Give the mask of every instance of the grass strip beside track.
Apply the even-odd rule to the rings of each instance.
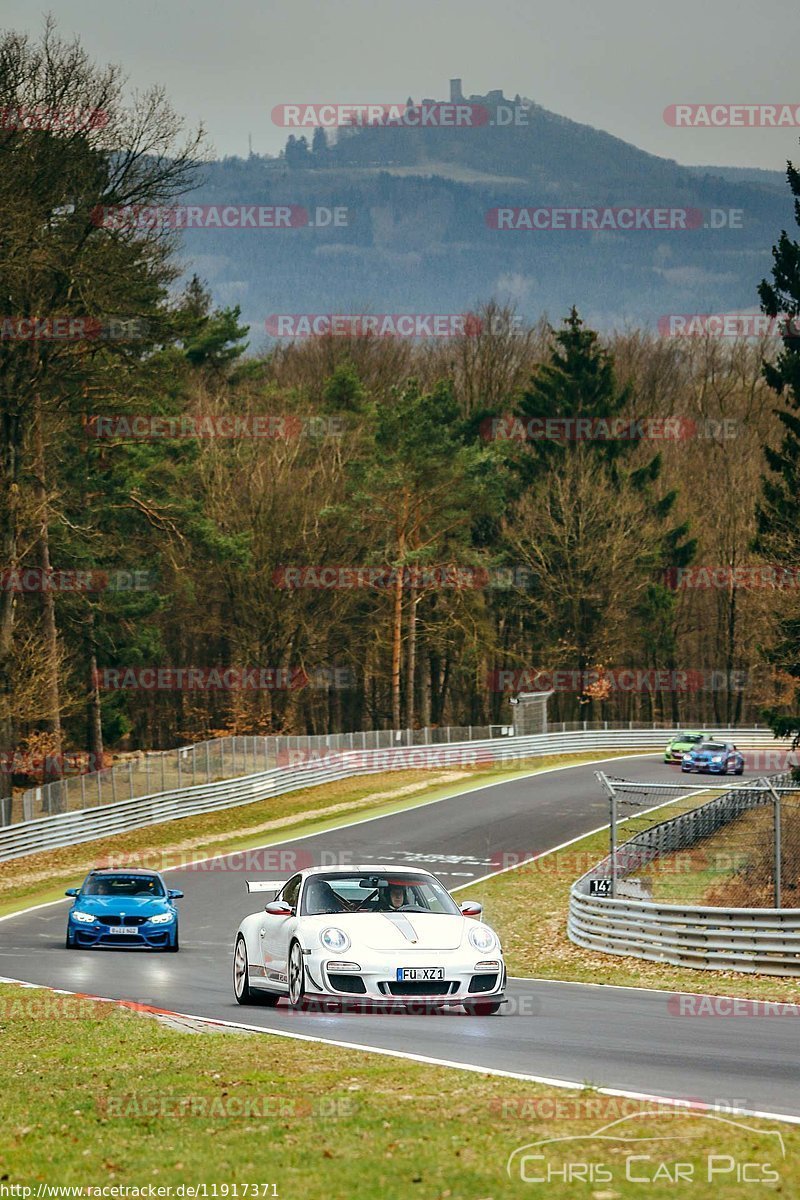
[[[772,1163],[784,1196],[800,1193],[800,1129],[770,1120],[669,1110],[656,1103],[557,1088],[264,1035],[221,1033],[185,1034],[114,1006],[35,989],[0,985],[0,1029],[4,1051],[0,1064],[0,1178],[7,1185],[39,1185],[150,1186],[211,1185],[275,1184],[279,1200],[391,1200],[409,1195],[424,1200],[497,1200],[527,1191],[520,1179],[506,1176],[507,1157],[518,1147],[543,1139],[581,1137],[579,1142],[533,1148],[546,1157],[527,1166],[527,1172],[558,1171],[546,1189],[552,1200],[572,1200],[578,1195],[665,1200],[677,1190],[667,1177],[678,1163],[690,1164],[694,1183],[688,1195],[726,1200],[754,1193],[736,1180],[733,1163]],[[619,1132],[626,1137],[657,1136],[667,1140],[636,1144],[582,1139],[626,1115]],[[570,1182],[564,1179],[565,1162],[612,1171],[612,1181]],[[709,1156],[730,1156],[732,1166],[708,1184]],[[626,1181],[626,1155],[651,1155],[630,1165],[631,1175],[662,1176],[649,1184]]]
[[[0,916],[62,897],[66,886],[77,885],[91,868],[111,860],[127,866],[140,865],[158,869],[193,860],[263,847],[324,830],[358,819],[387,814],[478,787],[555,767],[639,754],[642,750],[616,751],[579,754],[561,754],[518,761],[513,768],[500,767],[404,770],[351,778],[269,798],[245,805],[172,821],[70,847],[47,851],[0,863]]]

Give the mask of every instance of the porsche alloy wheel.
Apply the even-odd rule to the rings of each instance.
[[[250,999],[248,977],[248,969],[246,945],[244,938],[240,935],[237,940],[235,948],[233,970],[234,991],[236,999],[239,1004],[247,1004]]]
[[[289,999],[291,1006],[296,1009],[302,1007],[305,996],[305,971],[302,950],[299,943],[295,941],[291,945],[288,967],[288,977]]]

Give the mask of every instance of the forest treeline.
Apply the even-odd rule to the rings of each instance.
[[[0,772],[15,752],[171,746],[215,734],[320,732],[428,725],[508,723],[515,693],[553,687],[549,711],[553,720],[749,722],[790,706],[797,680],[792,628],[799,586],[787,445],[792,429],[793,351],[778,339],[666,338],[635,329],[600,338],[573,309],[556,327],[522,324],[515,313],[492,302],[476,305],[464,335],[428,340],[358,336],[309,337],[254,357],[237,308],[217,308],[200,279],[181,288],[176,236],[169,228],[98,224],[97,208],[166,205],[184,192],[198,170],[203,134],[186,131],[159,91],[124,104],[116,69],[100,70],[49,27],[39,43],[8,33],[0,42],[0,109],[45,112],[66,106],[105,117],[67,130],[6,121],[0,137]],[[788,298],[779,289],[761,302],[785,312]]]

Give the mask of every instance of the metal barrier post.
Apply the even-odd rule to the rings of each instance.
[[[781,870],[782,866],[781,823],[781,797],[766,776],[759,781],[768,788],[773,798],[774,820],[774,908],[781,909],[782,887]]]
[[[617,840],[617,806],[616,793],[613,786],[603,771],[595,772],[595,776],[609,794],[610,812],[609,837],[609,853],[611,864],[611,898],[616,897],[616,886],[617,866],[616,862]]]

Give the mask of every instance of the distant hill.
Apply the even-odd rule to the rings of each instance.
[[[607,133],[556,115],[530,101],[493,92],[464,99],[489,111],[489,122],[477,128],[347,127],[311,151],[311,131],[292,130],[287,151],[279,157],[228,158],[207,165],[202,183],[185,200],[202,205],[297,205],[309,211],[347,209],[347,224],[285,229],[197,229],[184,232],[185,267],[207,280],[218,304],[240,303],[255,349],[263,344],[264,319],[272,313],[465,312],[491,297],[516,302],[521,315],[535,319],[544,312],[557,321],[574,302],[589,321],[601,328],[630,324],[654,326],[660,316],[673,312],[714,312],[757,308],[756,285],[770,269],[772,243],[792,221],[791,197],[780,172],[716,167],[692,168],[649,154]],[[692,229],[505,230],[492,227],[496,208],[627,208],[690,209]],[[525,124],[497,124],[510,111],[524,113]],[[460,81],[453,81],[450,99],[460,99]],[[737,227],[729,228],[731,210]]]

